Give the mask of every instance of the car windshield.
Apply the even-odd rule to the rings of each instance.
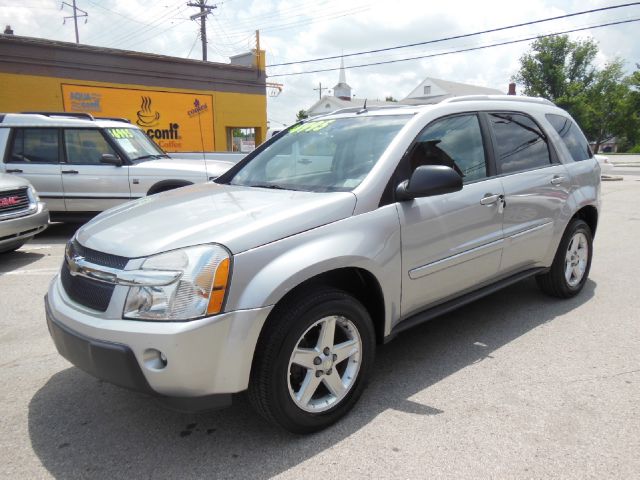
[[[107,133],[119,146],[126,154],[131,161],[139,161],[152,158],[168,157],[142,130],[135,128],[105,128]]]
[[[235,185],[320,192],[333,191],[349,191],[358,186],[370,171],[395,136],[406,123],[410,115],[356,117],[308,121],[293,127],[258,154],[233,175],[228,184]]]

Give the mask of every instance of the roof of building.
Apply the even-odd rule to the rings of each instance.
[[[398,102],[391,102],[376,100],[361,98],[353,98],[350,100],[346,100],[332,96],[324,96],[311,106],[306,112],[310,115],[322,114],[339,109],[354,107],[363,107],[366,100],[368,106],[398,105]],[[329,104],[329,108],[325,106]]]
[[[506,93],[497,89],[439,79],[431,77],[427,77],[406,96],[399,103],[416,105],[417,104],[429,104],[438,103],[446,98],[470,95],[493,95],[497,94],[500,95]],[[428,94],[425,94],[425,87],[433,87]]]
[[[0,34],[0,70],[4,73],[25,74],[94,81],[162,87],[225,91],[265,95],[265,77],[263,72],[247,66],[209,62],[155,54],[123,50],[13,35]]]

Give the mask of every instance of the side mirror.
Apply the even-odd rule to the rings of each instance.
[[[462,189],[462,177],[450,167],[441,165],[424,165],[416,168],[409,179],[399,184],[396,190],[396,196],[397,200],[402,201],[411,200],[416,198],[432,196],[458,191]]]
[[[122,159],[115,155],[111,154],[103,154],[100,159],[100,163],[108,164],[113,165],[117,167],[121,167],[123,164]]]

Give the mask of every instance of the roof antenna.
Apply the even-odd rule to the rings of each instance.
[[[367,106],[366,108],[367,102],[367,98],[365,98],[364,104],[362,109],[361,110],[357,112],[357,114],[366,113],[367,111]]]

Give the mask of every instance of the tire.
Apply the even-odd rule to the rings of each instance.
[[[552,264],[549,271],[536,277],[538,285],[542,291],[549,295],[560,298],[569,298],[579,294],[587,280],[591,265],[593,250],[592,232],[587,223],[579,219],[573,219],[568,225],[562,238]]]
[[[375,331],[370,315],[362,304],[346,292],[333,288],[321,287],[303,291],[285,303],[276,307],[267,321],[256,348],[248,394],[253,407],[268,421],[294,433],[311,433],[328,427],[347,413],[354,405],[364,389],[373,366],[375,351]],[[331,336],[332,324],[335,332]]]
[[[19,242],[12,244],[6,246],[0,247],[0,254],[12,252],[18,249],[23,246],[26,242],[27,241],[19,241]]]

